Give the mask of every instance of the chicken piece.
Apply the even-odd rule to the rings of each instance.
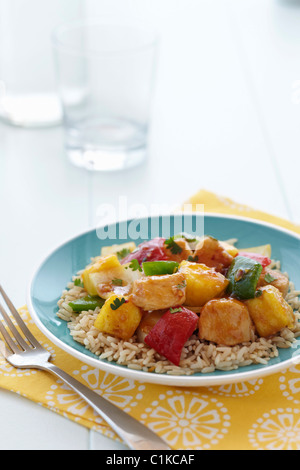
[[[167,310],[154,310],[156,311],[145,312],[145,313],[142,319],[136,332],[137,334],[138,341],[143,342],[144,342],[145,337],[149,334],[151,330],[160,319],[166,311]]]
[[[164,250],[168,258],[169,259],[175,261],[179,263],[184,260],[188,260],[189,256],[193,256],[193,253],[187,241],[183,238],[178,238],[173,241],[173,244],[169,249],[167,244],[164,245]]]
[[[225,268],[229,267],[233,260],[233,256],[226,251],[226,250],[218,240],[212,237],[206,236],[198,243],[195,250],[194,255],[195,260],[199,263],[205,264],[206,266],[215,268],[219,272]]]
[[[163,309],[181,305],[185,302],[186,295],[185,294],[186,286],[184,273],[176,273],[171,275],[150,276],[144,277],[134,282],[131,297],[132,302],[136,305],[147,311]]]
[[[110,297],[110,296],[114,294],[120,296],[130,295],[132,288],[132,284],[126,284],[121,280],[116,280],[122,282],[122,284],[118,284],[116,285],[115,286],[113,282],[98,284],[97,287],[97,291],[100,298],[106,299]]]
[[[191,307],[200,307],[210,300],[217,297],[221,297],[225,292],[229,282],[221,273],[217,272],[212,268],[210,268],[203,264],[186,261],[182,261],[179,267],[179,271],[185,275],[186,285],[186,296],[185,305]]]
[[[229,298],[223,298],[221,299],[214,299],[205,304],[201,312],[199,320],[199,338],[202,339],[227,346],[233,346],[245,342],[250,342],[254,329],[247,307],[241,302],[235,299]]]
[[[262,273],[259,279],[258,283],[258,287],[262,287],[267,285],[271,285],[275,287],[280,291],[284,298],[285,298],[288,293],[289,289],[289,279],[282,273],[278,271],[271,269],[265,268]],[[274,281],[270,282],[268,282],[268,278],[270,279],[274,278]]]

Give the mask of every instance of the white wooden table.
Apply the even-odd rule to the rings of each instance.
[[[300,159],[300,0],[116,0],[112,1],[90,0],[90,8],[98,13],[131,13],[155,21],[162,32],[162,42],[148,163],[125,173],[91,174],[71,166],[65,157],[62,129],[26,130],[0,125],[0,280],[18,307],[24,305],[27,286],[34,265],[53,247],[69,237],[97,224],[97,208],[104,202],[117,205],[119,196],[126,196],[129,204],[140,202],[150,208],[151,204],[174,204],[183,202],[200,188],[211,190],[240,202],[300,223],[299,181]],[[19,396],[0,390],[0,449],[120,449],[125,448]]]

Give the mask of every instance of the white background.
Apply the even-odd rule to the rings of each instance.
[[[139,202],[150,208],[151,204],[180,204],[202,187],[251,206],[300,223],[299,182],[300,130],[300,0],[91,0],[88,7],[93,16],[114,13],[130,15],[153,22],[161,30],[162,40],[153,113],[148,163],[127,172],[107,174],[90,174],[71,166],[65,157],[62,129],[26,130],[0,125],[0,281],[18,307],[25,303],[28,282],[35,264],[55,246],[69,237],[97,224],[97,207],[104,202],[117,205],[120,194],[128,197],[128,204]],[[67,420],[20,397],[0,390],[0,449],[80,449],[123,448],[116,443]]]

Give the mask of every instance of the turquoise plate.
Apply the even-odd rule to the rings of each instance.
[[[129,237],[119,239],[118,234],[127,232],[133,221],[124,221],[105,227],[106,233],[112,233],[116,230],[117,236],[116,240],[102,240],[98,238],[96,230],[92,230],[75,237],[60,246],[44,259],[35,272],[30,283],[28,295],[28,307],[33,320],[44,334],[55,344],[71,355],[92,366],[113,374],[145,382],[179,386],[207,386],[246,381],[277,372],[299,362],[300,354],[300,341],[296,341],[290,349],[280,349],[279,357],[271,359],[267,365],[254,365],[243,367],[233,371],[217,371],[206,374],[196,373],[190,376],[159,374],[133,370],[115,363],[100,359],[71,338],[66,322],[57,317],[57,304],[62,292],[74,274],[83,268],[90,262],[90,258],[99,255],[102,246],[133,241],[138,244],[148,237],[133,239]],[[281,261],[282,270],[288,272],[297,290],[300,289],[300,237],[296,234],[272,225],[251,219],[213,214],[205,214],[205,216],[185,215],[192,222],[201,224],[204,219],[204,233],[222,240],[234,238],[238,239],[237,247],[245,247],[272,244],[272,258]],[[155,228],[156,234],[165,237],[170,235],[166,232],[167,222],[171,219],[171,228],[181,221],[181,215],[174,216],[160,216],[134,221],[135,228],[143,226],[147,223],[151,229]]]

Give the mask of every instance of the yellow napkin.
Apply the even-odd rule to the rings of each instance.
[[[53,344],[39,331],[31,319],[25,306],[20,311],[24,320],[46,349],[50,350],[55,364],[151,428],[165,439],[173,449],[244,450],[300,449],[300,366],[298,365],[271,376],[243,383],[201,388],[180,388],[141,383],[106,373],[87,365],[68,355]],[[97,416],[85,402],[63,384],[46,372],[29,370],[15,370],[0,357],[0,387],[17,393],[78,423],[112,438],[119,439],[101,418]],[[205,212],[219,212],[250,217],[270,222],[300,233],[300,228],[285,220],[237,204],[230,200],[205,191],[201,191],[186,202],[205,204]]]

